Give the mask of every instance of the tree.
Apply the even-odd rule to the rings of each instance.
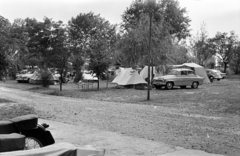
[[[197,63],[203,66],[206,66],[207,64],[212,58],[215,54],[216,53],[212,48],[211,44],[209,44],[209,40],[207,31],[206,30],[206,26],[204,22],[201,26],[200,33],[198,33],[196,37],[191,39],[191,49],[196,59],[196,63]]]
[[[15,21],[13,25],[11,25],[11,24],[8,20],[1,16],[0,17],[0,48],[2,63],[2,67],[4,66],[5,73],[7,70],[9,74],[11,74],[11,70],[13,70],[17,64],[15,63],[17,62],[19,58],[19,54],[23,52],[23,51],[27,51],[25,44],[24,36],[22,32],[22,29],[16,26]],[[14,77],[16,73],[13,73]]]
[[[170,51],[168,56],[173,60],[175,64],[181,64],[185,63],[189,61],[189,56],[188,49],[186,48],[187,46],[185,42],[184,42],[180,44],[178,43],[173,43],[172,50]]]
[[[209,39],[209,43],[211,50],[215,52],[224,65],[224,72],[226,72],[227,66],[230,62],[233,57],[235,51],[234,50],[234,49],[237,45],[237,37],[233,31],[231,33],[230,31],[230,36],[228,36],[228,33],[223,32],[225,33],[218,32],[215,36],[215,37]]]
[[[8,65],[6,53],[9,47],[9,34],[10,26],[11,26],[9,21],[3,17],[1,15],[0,18],[0,79],[3,76],[6,71]]]
[[[229,64],[230,65],[230,69],[232,69],[232,70],[235,74],[239,74],[240,72],[240,43],[239,41],[237,45],[234,49],[234,50],[232,58]]]
[[[50,36],[49,41],[51,45],[51,51],[49,51],[49,62],[51,62],[50,66],[59,69],[60,73],[60,91],[62,91],[62,83],[64,82],[64,78],[66,75],[68,68],[69,59],[71,54],[69,48],[69,44],[67,41],[68,37],[67,36],[67,32],[64,24],[60,21],[56,22],[52,21],[52,26],[50,30],[51,34],[51,38]]]
[[[95,33],[93,34],[89,43],[90,53],[90,61],[88,69],[92,71],[98,78],[98,90],[99,88],[99,81],[101,76],[107,71],[111,62],[112,54],[111,54],[114,47],[113,46],[116,41],[115,28],[115,26],[110,24],[109,22],[99,16],[96,16],[95,22],[96,21]]]
[[[184,39],[188,36],[190,36],[190,29],[189,31],[190,21],[191,21],[187,15],[186,17],[186,9],[179,6],[179,2],[175,0],[164,0],[156,2],[150,1],[151,5],[144,5],[147,3],[143,0],[135,0],[131,5],[130,7],[126,9],[126,10],[122,16],[123,22],[121,26],[125,31],[127,31],[131,29],[135,26],[139,24],[138,23],[141,18],[142,14],[148,14],[149,12],[149,8],[150,6],[154,13],[153,16],[153,22],[156,21],[161,22],[163,26],[168,28],[168,30],[169,34],[175,37],[179,40]]]
[[[97,15],[95,15],[91,12],[89,13],[83,13],[85,14],[80,13],[77,17],[71,19],[68,23],[68,29],[70,50],[73,52],[72,58],[72,62],[75,70],[76,70],[76,78],[75,82],[79,81],[79,78],[81,78],[81,71],[85,61],[86,61],[86,58],[89,58],[89,45],[92,35],[94,35],[96,31],[95,31],[97,23]]]
[[[60,71],[61,77],[63,76],[63,72],[62,72],[65,67],[66,67],[69,55],[65,54],[68,52],[66,44],[66,29],[62,22],[60,21],[56,22],[49,18],[45,17],[43,21],[44,22],[40,22],[35,19],[30,19],[28,18],[24,21],[26,21],[26,31],[28,38],[27,47],[28,45],[29,53],[29,57],[33,59],[38,60],[38,66],[43,69],[44,73],[48,74],[48,68],[52,67],[56,67],[60,68],[61,72]],[[50,77],[42,75],[43,77],[41,78],[46,78],[46,79],[50,78]],[[62,83],[60,83],[60,90],[62,90]],[[50,82],[49,79],[48,82]]]

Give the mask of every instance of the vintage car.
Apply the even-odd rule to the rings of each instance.
[[[211,69],[212,72],[215,72],[221,75],[222,79],[226,78],[227,76],[227,74],[225,73],[223,73],[219,70],[215,69]]]
[[[219,70],[216,70],[216,72],[218,72],[222,77],[222,79],[225,79],[227,77],[227,73],[223,73]]]
[[[171,89],[175,86],[179,86],[182,88],[186,88],[186,86],[190,86],[195,89],[199,87],[198,86],[203,84],[203,82],[204,78],[194,74],[194,71],[190,69],[182,68],[177,68],[179,69],[174,69],[167,75],[156,77],[153,79],[152,84],[156,89],[161,89],[164,85],[166,89]]]
[[[222,80],[223,78],[221,74],[220,71],[213,69],[205,69],[207,74],[210,81],[211,82],[213,82],[214,79],[217,79],[219,82],[221,78]]]
[[[21,73],[16,75],[16,78],[17,82],[21,83],[22,82],[27,82],[28,83],[30,79],[33,74],[33,71],[27,71],[25,72],[26,71],[22,72]]]

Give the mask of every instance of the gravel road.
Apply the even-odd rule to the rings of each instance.
[[[43,95],[26,91],[21,91],[16,89],[0,88],[0,97],[8,99],[19,103],[26,104],[35,108],[37,113],[41,118],[77,125],[86,125],[96,127],[99,129],[120,133],[123,135],[144,139],[150,141],[163,142],[177,146],[181,146],[185,148],[204,150],[211,153],[215,153],[231,155],[240,155],[240,149],[238,149],[240,141],[236,136],[238,136],[237,132],[240,132],[239,123],[239,117],[232,118],[213,116],[207,116],[195,114],[188,114],[184,113],[184,109],[177,109],[169,107],[165,107],[149,105],[138,105],[132,104],[111,102],[70,98],[57,96]],[[232,131],[224,126],[221,127],[221,123],[234,124],[236,129]],[[175,150],[173,147],[168,150]]]

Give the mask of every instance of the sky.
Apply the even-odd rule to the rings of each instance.
[[[122,22],[121,15],[125,12],[126,8],[130,6],[133,0],[0,0],[0,15],[6,18],[12,22],[17,18],[21,18],[24,19],[28,17],[38,19],[36,20],[42,21],[45,16],[51,18],[55,21],[61,20],[66,24],[71,18],[76,16],[81,13],[87,13],[91,11],[96,14],[100,14],[100,16],[104,18],[113,24],[118,24]],[[191,20],[190,25],[191,33],[194,37],[200,30],[202,24],[205,23],[206,29],[208,33],[209,37],[213,37],[218,32],[225,32],[230,33],[230,31],[234,31],[240,37],[240,0],[178,0],[181,8],[185,7],[187,11],[187,15]]]

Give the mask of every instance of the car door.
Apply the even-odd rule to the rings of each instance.
[[[193,71],[188,71],[188,76],[187,80],[188,79],[187,83],[189,84],[187,85],[192,85],[193,82],[196,81],[196,76]]]
[[[180,71],[178,77],[178,84],[176,85],[182,86],[186,86],[187,84],[187,71]]]

